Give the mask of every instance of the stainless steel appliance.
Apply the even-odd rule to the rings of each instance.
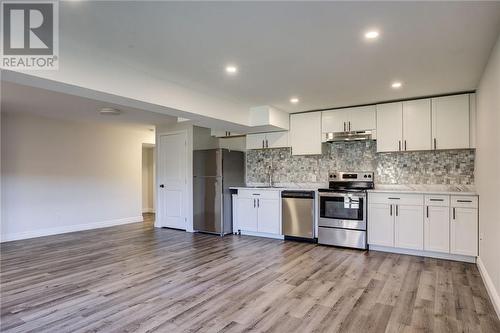
[[[209,150],[197,150],[193,152],[193,222],[195,231],[219,234],[221,236],[232,232],[232,216],[231,193],[229,187],[234,186],[243,186],[245,182],[244,175],[244,153],[239,151],[230,151],[226,149],[211,149]]]
[[[314,191],[300,191],[296,190],[292,191],[287,190],[282,192],[282,231],[285,236],[285,239],[299,239],[314,240],[314,199],[315,195]]]
[[[329,189],[318,189],[319,195],[318,243],[322,244],[356,248],[363,249],[367,249],[367,239],[366,235],[367,227],[367,194],[366,190],[373,188],[374,184],[373,180],[374,176],[373,172],[336,172],[329,175]]]

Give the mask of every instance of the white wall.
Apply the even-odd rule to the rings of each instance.
[[[498,174],[500,170],[500,63],[500,37],[499,37],[480,82],[477,92],[477,140],[475,177],[477,189],[480,195],[479,218],[480,230],[479,267],[489,290],[491,297],[496,305],[497,312],[500,318],[500,178]]]
[[[143,146],[142,151],[142,211],[145,213],[153,213],[155,209],[155,203],[154,192],[155,188],[154,183],[154,147]]]
[[[1,116],[1,138],[2,214],[1,237],[3,241],[12,240],[140,221],[142,217],[141,176],[142,142],[154,143],[154,133],[107,125],[65,121],[23,114],[6,113],[4,109]]]

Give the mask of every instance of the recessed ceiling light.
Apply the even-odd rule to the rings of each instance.
[[[394,82],[391,85],[392,88],[397,89],[402,87],[402,83],[398,81]]]
[[[236,74],[238,72],[238,68],[236,66],[232,65],[227,65],[225,69],[228,74]]]
[[[296,104],[300,101],[299,100],[297,97],[292,97],[290,100],[291,103]]]
[[[375,39],[379,37],[379,32],[375,30],[370,30],[372,31],[367,31],[365,34],[365,38],[368,39]]]
[[[99,111],[101,115],[120,115],[122,112],[119,110],[114,108],[108,107],[104,107],[99,110]]]

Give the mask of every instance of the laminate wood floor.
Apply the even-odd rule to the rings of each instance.
[[[1,244],[1,332],[242,332],[246,331],[299,332],[500,332],[500,325],[475,265],[449,261],[377,252],[367,252],[244,236],[219,237],[164,229],[154,229],[150,216],[147,222]]]

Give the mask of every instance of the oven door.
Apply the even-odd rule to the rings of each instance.
[[[337,193],[327,192],[325,193],[320,193],[320,198],[319,227],[332,227],[361,230],[366,230],[366,193]]]

